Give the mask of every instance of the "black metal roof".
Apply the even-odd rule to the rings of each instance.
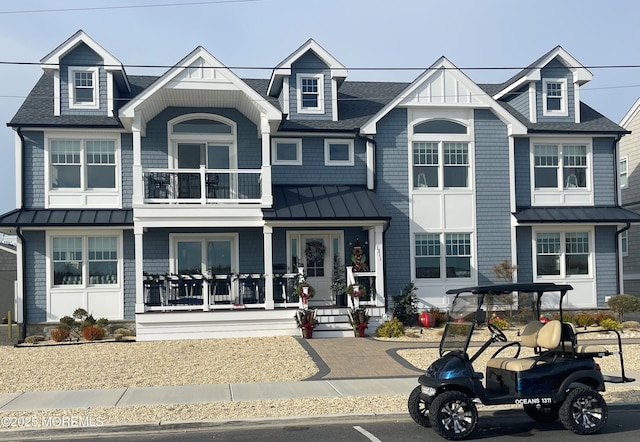
[[[312,221],[343,220],[389,221],[390,217],[373,191],[367,189],[363,186],[273,186],[273,209],[263,209],[264,219],[270,221],[308,220]]]
[[[517,211],[514,215],[518,222],[524,224],[557,223],[587,223],[591,224],[602,223],[636,223],[640,222],[640,214],[631,211],[618,206],[608,207],[565,207],[543,207],[525,208]]]
[[[100,227],[113,226],[133,226],[133,209],[14,209],[14,210],[0,216],[0,228],[15,227],[63,227],[67,226],[80,227],[96,226]]]

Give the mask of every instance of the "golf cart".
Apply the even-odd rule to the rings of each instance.
[[[608,416],[607,405],[599,392],[605,391],[605,382],[622,383],[635,381],[625,376],[620,335],[616,331],[618,351],[611,351],[600,345],[580,344],[577,337],[594,331],[576,331],[572,324],[554,320],[543,323],[540,319],[542,300],[558,302],[561,319],[563,301],[572,286],[549,283],[517,283],[456,289],[445,292],[453,298],[439,348],[440,358],[434,361],[418,380],[420,385],[413,390],[408,400],[409,413],[415,422],[425,427],[431,427],[444,439],[457,440],[470,436],[478,422],[477,402],[486,405],[522,405],[527,415],[537,422],[554,422],[559,418],[565,428],[578,434],[594,434],[605,425]],[[520,332],[520,342],[509,342],[501,330],[489,322],[487,326],[491,334],[488,340],[471,356],[468,352],[474,329],[486,319],[486,306],[492,302],[491,297],[514,293],[527,293],[531,296],[534,319]],[[621,376],[603,375],[594,359],[617,354],[620,360]],[[472,363],[495,342],[505,343],[489,358],[484,374],[475,370]],[[519,357],[521,347],[529,347],[533,357]]]

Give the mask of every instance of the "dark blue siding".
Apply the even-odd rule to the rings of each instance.
[[[41,132],[30,132],[22,132],[25,139],[24,144],[24,160],[23,169],[25,186],[23,190],[24,204],[25,208],[44,208],[45,204],[45,186],[44,179],[45,173],[44,134]]]
[[[121,173],[122,181],[121,185],[122,207],[125,208],[132,208],[133,183],[133,172],[132,168],[133,164],[133,141],[132,134],[121,134]]]
[[[143,236],[143,271],[149,274],[167,274],[169,271],[169,235],[170,231],[167,229],[149,229]]]
[[[541,81],[536,82],[537,110],[537,120],[539,123],[550,122],[575,122],[574,87],[571,71],[568,69],[557,60],[553,60],[545,67],[541,71]],[[568,116],[543,116],[543,84],[542,80],[547,79],[563,79],[567,79],[567,91],[568,99],[567,104]]]
[[[364,141],[356,139],[354,143],[354,166],[325,166],[324,151],[324,138],[304,138],[302,144],[302,165],[272,165],[272,181],[274,185],[311,184],[356,185],[366,185],[366,146]]]
[[[517,207],[531,207],[531,188],[530,165],[530,152],[529,139],[523,138],[515,138],[515,150],[514,158],[515,168],[515,180],[516,202]]]
[[[533,282],[532,233],[531,227],[524,226],[522,227],[517,227],[516,232],[516,239],[518,266],[518,282]]]
[[[26,231],[23,233],[25,241],[24,243],[25,263],[25,284],[24,291],[27,302],[27,323],[46,322],[46,237],[44,231]]]
[[[594,203],[596,206],[601,205],[613,205],[616,201],[616,189],[617,165],[615,161],[615,142],[614,138],[593,138],[593,151]]]
[[[600,308],[606,306],[605,297],[612,296],[617,294],[617,263],[618,263],[616,251],[616,226],[595,226],[595,249],[596,283],[597,304]]]
[[[378,174],[376,178],[377,193],[387,212],[393,218],[385,235],[385,256],[386,294],[387,298],[399,294],[406,285],[411,282],[411,271],[410,252],[412,245],[412,241],[410,237],[408,195],[409,184],[407,174],[408,154],[407,115],[405,109],[394,109],[378,122],[378,134],[376,138],[376,161]]]
[[[82,43],[75,48],[61,59],[60,63],[60,81],[61,115],[107,115],[108,111],[107,106],[107,76],[104,68],[100,67],[98,72],[99,80],[99,101],[100,105],[99,109],[69,109],[69,104],[68,67],[79,66],[100,66],[104,64],[103,59],[86,44]]]
[[[311,51],[303,55],[292,65],[289,88],[289,101],[290,99],[289,114],[291,119],[295,119],[332,120],[332,94],[331,92],[332,84],[330,72],[327,65]],[[297,74],[322,74],[324,81],[324,93],[323,97],[324,101],[324,114],[299,114],[297,111]]]
[[[506,101],[511,106],[524,117],[528,120],[530,119],[529,102],[529,97],[528,88],[517,92],[513,92]]]
[[[135,238],[132,230],[123,231],[123,272],[124,272],[122,285],[123,289],[124,306],[123,311],[125,320],[133,320],[135,316],[136,288],[135,263]]]
[[[496,282],[496,278],[493,272],[493,266],[506,259],[511,260],[510,197],[509,156],[509,146],[506,126],[490,110],[475,110],[475,152],[477,248],[478,284],[485,284]]]

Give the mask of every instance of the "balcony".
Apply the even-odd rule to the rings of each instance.
[[[231,203],[262,203],[263,188],[262,170],[248,169],[208,169],[202,167],[198,169],[146,169],[142,171],[144,204],[209,204],[222,202]]]

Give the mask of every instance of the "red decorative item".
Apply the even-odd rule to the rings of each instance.
[[[312,333],[315,325],[313,324],[302,324],[301,326],[304,331],[304,337],[307,339],[311,339],[312,337]]]
[[[430,328],[435,326],[435,321],[434,317],[431,313],[427,312],[421,312],[419,316],[419,322],[422,327]]]
[[[357,328],[358,326],[359,337],[365,337],[365,329],[367,328],[367,324],[358,324]]]

